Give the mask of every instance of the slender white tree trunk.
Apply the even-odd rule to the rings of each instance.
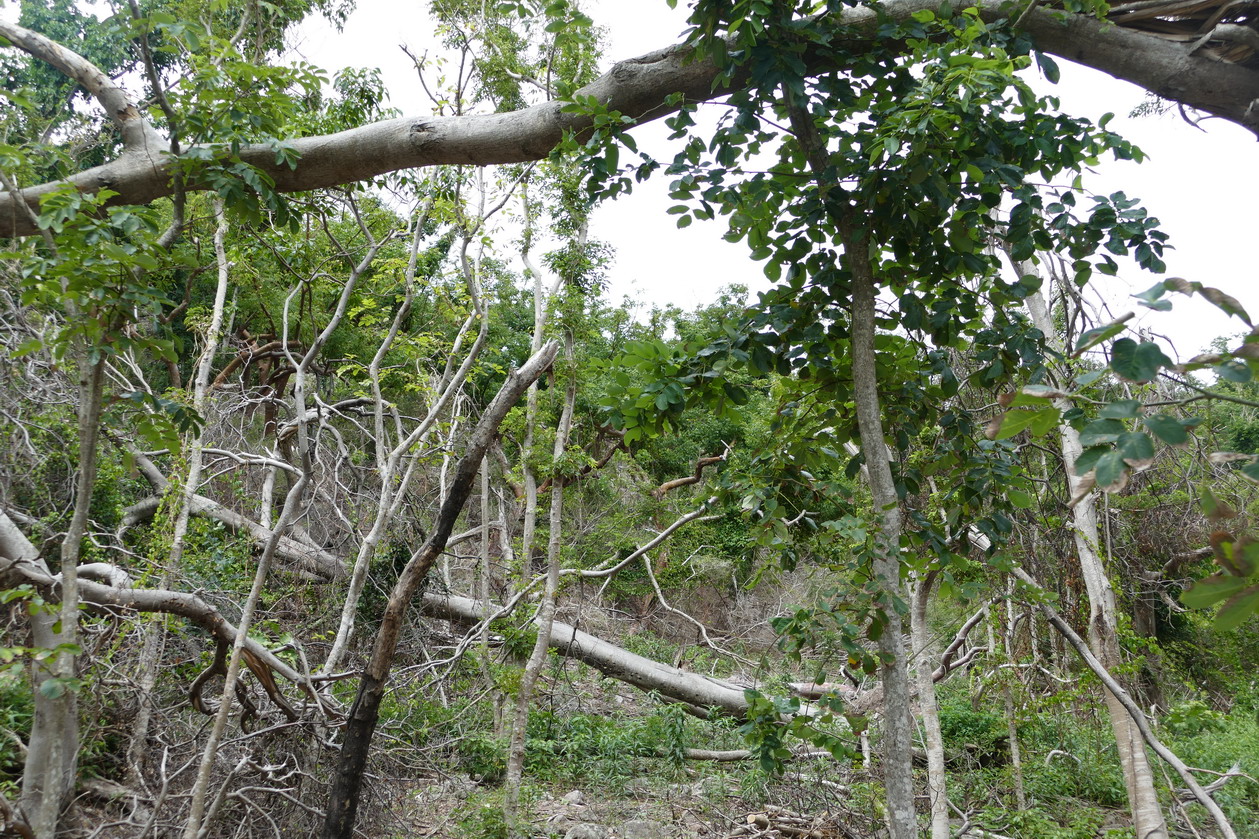
[[[930,803],[931,821],[931,839],[950,839],[949,815],[944,750],[933,671],[935,663],[939,660],[940,652],[930,633],[927,623],[927,611],[931,590],[935,580],[935,572],[930,572],[916,582],[911,613],[911,629],[915,653],[917,686],[920,712],[924,733],[924,744],[927,755],[928,773],[927,791]]]
[[[1098,519],[1095,493],[1088,493],[1070,511],[1068,520],[1090,603],[1088,641],[1091,652],[1107,670],[1114,672],[1121,664],[1114,592],[1099,549]],[[1143,740],[1130,715],[1112,692],[1105,689],[1104,696],[1117,746],[1136,834],[1141,839],[1167,839],[1169,834],[1154,786],[1154,779]],[[1060,426],[1061,447],[1070,497],[1078,497],[1084,479],[1076,474],[1075,464],[1083,450],[1077,432],[1069,424]],[[1056,334],[1044,295],[1039,292],[1028,298],[1028,307],[1034,324],[1053,342]]]
[[[205,418],[210,376],[223,325],[230,271],[225,248],[225,241],[229,226],[222,199],[215,199],[214,210],[217,222],[213,243],[217,265],[217,283],[210,324],[204,337],[204,348],[199,360],[193,383],[193,408],[199,417]],[[137,681],[141,687],[128,752],[128,781],[138,782],[143,769],[147,748],[148,732],[153,708],[152,693],[156,683],[157,665],[165,632],[165,616],[153,616],[146,623]],[[160,576],[159,588],[168,589],[174,576],[181,566],[186,534],[195,497],[200,485],[203,466],[202,452],[204,439],[204,424],[188,444],[187,453],[188,470],[171,535],[171,542],[166,563]]]
[[[1015,611],[1013,595],[1013,580],[1011,579],[1006,602],[1006,630],[1004,643],[1007,660],[1011,667],[1011,678],[1003,680],[1003,697],[1007,726],[1007,735],[1010,753],[1011,768],[1013,773],[1016,804],[1019,810],[1025,810],[1027,806],[1022,767],[1020,742],[1018,736],[1014,692],[1010,682],[1017,673],[1015,651]],[[1029,614],[1029,626],[1034,616]]]
[[[525,743],[529,707],[538,678],[545,663],[550,644],[560,577],[560,549],[562,545],[564,485],[563,476],[553,470],[551,486],[546,583],[535,622],[537,637],[518,689],[507,764],[505,810],[510,828],[516,833],[520,790],[525,754]],[[557,468],[566,449],[571,429],[577,386],[570,370],[570,378],[555,437],[552,462]],[[566,337],[565,359],[571,363],[573,353],[573,340],[571,332]]]

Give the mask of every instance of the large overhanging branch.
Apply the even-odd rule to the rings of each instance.
[[[51,65],[70,79],[76,82],[98,101],[121,134],[125,150],[134,154],[154,155],[169,145],[143,116],[138,105],[129,95],[126,90],[88,60],[64,46],[40,34],[0,19],[0,35],[18,48]]]
[[[545,158],[568,131],[582,131],[591,125],[588,116],[563,111],[563,103],[553,101],[509,113],[451,117],[409,117],[383,121],[335,134],[293,139],[292,147],[300,157],[293,170],[269,146],[244,146],[240,158],[270,176],[279,192],[303,191],[360,181],[394,171],[445,164],[486,165],[516,163]],[[1018,19],[1042,50],[1097,69],[1150,90],[1156,95],[1255,129],[1259,124],[1259,72],[1240,65],[1222,62],[1195,51],[1195,47],[1085,16],[1034,6]],[[693,61],[687,47],[674,46],[621,62],[574,97],[592,97],[641,124],[676,111],[680,101],[708,101],[730,93],[730,88],[714,87],[718,69],[708,61]],[[83,191],[114,190],[117,203],[145,204],[172,192],[168,159],[153,142],[133,146],[119,159],[71,176],[67,181]],[[917,11],[938,9],[938,0],[892,0],[882,6],[882,19],[867,7],[828,16],[837,29],[846,27],[849,52],[854,52],[875,35],[884,18],[903,21]],[[0,237],[24,236],[37,232],[28,214],[19,210],[19,199],[37,210],[40,198],[58,185],[50,183],[0,195]],[[0,23],[0,35],[41,59],[48,50],[31,48],[31,37],[39,37],[12,24]],[[986,21],[1007,18],[1011,3],[983,0],[976,4]],[[813,72],[843,70],[833,59],[814,58]],[[72,62],[63,61],[58,65],[65,73]],[[206,188],[193,180],[187,188]]]

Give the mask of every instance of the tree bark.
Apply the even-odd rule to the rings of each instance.
[[[563,530],[563,506],[565,487],[561,479],[552,484],[547,553],[546,583],[535,621],[537,636],[529,659],[526,664],[517,695],[507,762],[505,812],[509,828],[515,836],[518,832],[517,820],[520,788],[524,766],[526,733],[529,707],[538,678],[545,663],[553,629],[560,576],[560,553]],[[575,374],[569,369],[569,380],[555,437],[552,456],[553,467],[558,468],[568,444],[577,390]],[[565,361],[572,363],[573,338],[570,330],[565,337]]]
[[[79,361],[79,450],[73,514],[61,547],[61,601],[57,623],[36,625],[36,630],[47,648],[67,647],[38,666],[33,674],[34,715],[20,802],[37,839],[54,839],[62,810],[72,794],[77,775],[78,735],[76,669],[77,656],[73,650],[78,643],[79,595],[78,565],[87,526],[98,461],[97,443],[99,438],[104,382],[104,359],[89,360],[86,348],[78,348]]]
[[[685,670],[638,655],[558,620],[553,620],[549,646],[562,655],[576,659],[609,677],[683,704],[706,717],[708,709],[715,709],[717,713],[739,718],[745,715],[748,707],[744,692],[747,686],[722,680]],[[486,620],[503,612],[501,608],[461,596],[425,593],[421,606],[424,613],[432,617],[463,622]]]
[[[939,659],[939,652],[927,626],[927,611],[931,590],[935,581],[936,572],[928,572],[915,584],[911,615],[911,630],[915,652],[917,689],[928,768],[927,791],[930,803],[931,821],[931,839],[950,839],[949,808],[943,743],[933,670],[934,662]]]
[[[229,228],[223,200],[219,198],[214,201],[214,212],[217,222],[213,240],[217,266],[217,282],[210,324],[205,334],[205,345],[199,359],[193,385],[193,411],[204,418],[211,372],[222,328],[230,272],[225,249],[225,240]],[[143,770],[157,674],[157,665],[166,624],[161,620],[150,620],[146,624],[137,680],[140,688],[135,718],[127,753],[128,779],[133,783],[139,780]],[[204,426],[200,426],[188,445],[188,468],[173,529],[166,565],[162,570],[160,588],[167,589],[182,565],[185,539],[195,497],[201,481]]]
[[[1223,839],[1237,839],[1236,833],[1224,813],[1208,792],[1197,782],[1188,766],[1159,740],[1150,728],[1142,710],[1102,663],[1090,650],[1089,646],[1043,598],[1036,605],[1050,623],[1070,644],[1099,679],[1109,693],[1124,710],[1144,741],[1169,765],[1173,768],[1185,783],[1189,792],[1211,815]],[[1020,580],[1042,594],[1044,590],[1024,570],[1015,568],[1013,573]],[[1141,834],[1138,828],[1136,837],[1143,837],[1150,834]]]
[[[46,697],[40,689],[41,685],[55,674],[38,662],[31,662],[30,673],[35,709],[24,768],[22,795],[19,808],[24,813],[35,836],[40,836],[41,824],[37,824],[45,796],[44,789],[53,767],[60,766],[64,755],[76,755],[78,747],[77,717],[72,716],[74,705]],[[5,561],[5,569],[31,570],[51,580],[48,568],[33,545],[4,512],[0,510],[0,559]],[[40,609],[31,615],[33,646],[37,648],[54,648],[61,642],[55,627],[57,616],[53,611]],[[54,793],[46,798],[61,801]],[[44,836],[53,835],[45,831]]]
[[[854,402],[861,451],[865,453],[866,476],[878,525],[873,538],[872,572],[879,585],[880,611],[886,621],[877,641],[880,658],[880,679],[883,691],[882,771],[887,801],[887,821],[891,839],[913,839],[917,833],[912,777],[912,719],[908,662],[904,647],[903,613],[905,589],[901,582],[902,513],[888,456],[882,421],[875,346],[878,281],[871,259],[868,233],[861,225],[861,208],[851,206],[841,189],[835,189],[826,198],[826,211],[843,244],[842,263],[849,271],[851,292],[849,330]],[[789,87],[783,91],[791,128],[819,185],[826,179],[831,159],[810,110]]]

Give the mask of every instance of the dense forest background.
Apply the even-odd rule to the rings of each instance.
[[[0,836],[876,837],[1259,837],[1259,544],[1247,534],[1259,499],[1259,337],[1243,302],[1198,281],[1163,276],[1164,231],[1132,197],[1093,194],[1079,174],[1098,155],[1140,160],[1140,150],[1030,90],[1018,70],[1057,67],[1034,37],[1041,12],[919,5],[900,16],[859,4],[696,2],[689,45],[660,57],[691,81],[631,111],[606,92],[629,62],[601,77],[600,29],[575,2],[432,2],[450,59],[415,58],[433,114],[410,122],[386,108],[380,75],[369,68],[326,75],[283,57],[284,32],[312,13],[343,21],[348,5],[184,0],[90,9],[62,0],[39,0],[1,27],[0,183],[7,197],[0,284]],[[590,235],[590,211],[650,176],[671,179],[679,227],[720,218],[775,285],[755,299],[737,286],[695,311],[608,299],[602,281],[617,252]],[[1151,274],[1133,304],[1164,312],[1186,295],[1204,298],[1234,320],[1209,352],[1181,362],[1095,290],[1122,267]],[[518,112],[571,123],[556,147],[515,146],[496,116]],[[667,110],[679,152],[671,161],[640,153],[629,128]],[[365,175],[377,138],[454,157]],[[725,115],[709,136],[695,127],[691,89],[723,97]],[[1195,48],[1240,67],[1252,59],[1221,31]],[[1135,24],[1150,41],[1201,21],[1180,12]],[[1053,12],[1096,21],[1114,10],[1071,3]],[[351,173],[319,171],[319,137]],[[499,132],[502,145],[482,152],[478,132]]]

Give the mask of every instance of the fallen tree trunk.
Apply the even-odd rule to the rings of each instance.
[[[687,705],[696,710],[715,709],[724,714],[741,718],[748,709],[744,686],[687,671],[643,657],[580,630],[569,624],[555,620],[549,645],[563,655],[581,661],[609,677],[647,691],[654,691],[667,698]],[[483,604],[473,599],[454,595],[425,593],[421,607],[428,616],[475,623],[494,616],[501,610],[491,604]]]
[[[346,575],[346,565],[341,559],[327,551],[307,545],[288,536],[280,536],[275,555],[278,560],[293,569],[321,580],[337,579]],[[248,536],[257,544],[265,544],[271,533],[270,529],[200,494],[191,497],[191,512],[195,515],[213,519],[225,525],[230,531]],[[161,497],[153,496],[128,507],[124,514],[123,525],[128,526],[152,519],[161,503]]]
[[[562,655],[583,662],[609,677],[676,702],[683,703],[691,713],[707,718],[711,709],[722,715],[743,718],[748,708],[745,690],[759,687],[757,682],[742,683],[720,679],[685,670],[644,657],[578,629],[573,625],[555,620],[549,646]],[[430,617],[467,623],[473,623],[504,616],[510,612],[495,604],[485,604],[471,598],[450,594],[424,593],[421,610]],[[842,696],[846,709],[859,714],[875,712],[881,704],[882,692],[881,684],[865,690],[857,690],[844,684],[830,683],[819,685],[806,682],[793,682],[788,686],[796,696],[807,701],[818,700],[833,692]],[[939,682],[957,667],[945,665],[933,671],[933,681]],[[974,625],[969,620],[965,630]]]

